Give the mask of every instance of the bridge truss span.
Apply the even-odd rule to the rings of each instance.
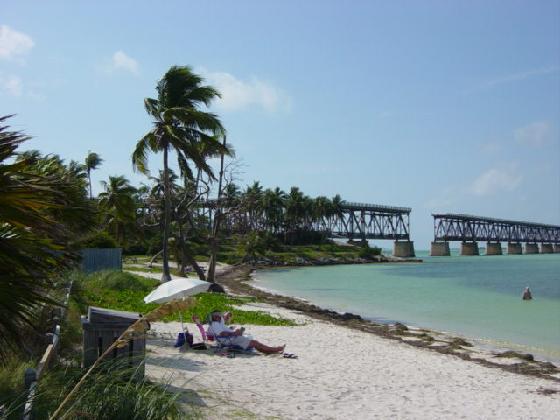
[[[410,223],[409,218],[411,209],[403,207],[395,207],[358,203],[353,203],[343,202],[340,209],[340,212],[332,217],[324,218],[318,222],[314,229],[319,230],[328,231],[334,236],[346,237],[350,239],[378,239],[383,240],[387,239],[394,240],[410,240]]]
[[[474,241],[530,243],[541,243],[560,244],[560,226],[528,222],[516,221],[460,214],[433,214],[434,220],[434,241]]]

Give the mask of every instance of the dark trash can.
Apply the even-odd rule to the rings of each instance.
[[[81,320],[83,331],[83,357],[82,367],[87,368],[91,366],[123,332],[141,317],[139,313],[112,310],[90,306],[88,310],[88,316],[82,316]],[[144,364],[146,340],[144,335],[130,340],[127,346],[120,348],[115,348],[110,355],[107,356],[105,360],[109,361],[114,360],[123,366],[134,371],[138,378],[143,378],[144,374]]]

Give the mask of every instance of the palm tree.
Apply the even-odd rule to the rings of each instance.
[[[259,223],[261,216],[263,208],[262,209],[263,199],[263,188],[257,180],[251,186],[247,186],[247,188],[243,196],[244,205],[246,210],[248,214],[249,222],[249,227],[254,230],[259,228]]]
[[[31,325],[38,306],[45,303],[53,303],[47,294],[53,286],[53,279],[59,270],[69,267],[72,261],[64,245],[74,233],[69,231],[67,227],[54,217],[52,211],[73,204],[64,192],[66,181],[53,172],[39,173],[30,170],[40,155],[17,156],[17,147],[30,138],[21,133],[9,131],[9,127],[0,125],[0,359],[7,354],[16,342],[23,340],[22,325],[26,324]],[[0,117],[1,124],[11,116]]]
[[[190,67],[172,66],[159,82],[156,88],[158,94],[157,99],[146,98],[144,102],[146,111],[153,119],[153,128],[138,141],[132,156],[133,168],[147,174],[147,157],[149,152],[163,152],[163,162],[165,182],[165,201],[163,247],[163,269],[162,282],[171,280],[169,269],[168,241],[170,234],[171,202],[168,155],[171,150],[176,152],[182,176],[193,179],[193,165],[214,180],[213,172],[206,160],[207,155],[220,153],[229,154],[228,149],[222,146],[219,140],[226,132],[216,114],[199,110],[202,105],[207,106],[220,95],[214,87],[202,85],[203,79],[192,72]]]
[[[135,187],[131,186],[128,179],[123,176],[109,176],[109,182],[104,181],[100,182],[105,190],[99,194],[99,206],[106,214],[106,222],[110,230],[114,230],[114,238],[122,243],[125,241],[125,229],[133,223],[135,219],[136,209],[136,203],[134,198],[137,191]]]
[[[325,229],[328,230],[327,224],[323,222],[330,217],[333,213],[333,205],[331,200],[324,196],[320,196],[313,199],[312,214],[312,222],[317,224],[317,229],[321,230]]]
[[[284,211],[286,195],[278,186],[273,190],[269,189],[265,190],[262,200],[263,204],[262,205],[264,214],[268,225],[273,233],[277,233],[282,225],[284,217]]]
[[[92,199],[92,192],[91,175],[91,171],[96,169],[102,164],[103,160],[97,153],[93,152],[89,152],[85,160],[85,166],[87,173],[90,199]]]
[[[286,198],[286,217],[290,231],[294,229],[301,223],[305,214],[305,202],[306,196],[300,191],[298,187],[291,187],[290,191]]]

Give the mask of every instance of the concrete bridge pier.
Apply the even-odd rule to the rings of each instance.
[[[560,244],[554,244],[553,249],[555,254],[556,253],[560,253]]]
[[[407,257],[415,257],[414,245],[414,241],[395,241],[394,243],[393,252],[393,256],[406,258]]]
[[[549,243],[542,243],[541,246],[541,251],[539,251],[543,254],[550,254],[554,252],[553,249],[553,245]]]
[[[512,242],[508,243],[508,255],[521,255],[522,253],[522,247],[521,243],[515,242]]]
[[[524,250],[524,254],[537,254],[539,253],[539,249],[537,243],[526,243],[525,246]]]
[[[434,241],[432,242],[431,243],[431,250],[430,255],[433,256],[450,256],[450,250],[449,243],[445,241]]]
[[[478,243],[476,242],[462,242],[461,245],[460,251],[460,255],[465,256],[469,256],[480,255],[479,252]]]
[[[486,251],[486,255],[502,255],[502,250],[501,243],[499,242],[487,242]]]

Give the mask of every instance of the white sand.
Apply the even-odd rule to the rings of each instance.
[[[265,305],[257,305],[262,309],[307,323],[296,327],[248,327],[248,332],[265,344],[276,345],[287,343],[286,351],[298,354],[298,360],[285,359],[280,356],[238,355],[234,358],[223,357],[210,352],[191,351],[180,353],[172,347],[172,341],[150,339],[146,372],[153,379],[168,382],[187,399],[201,407],[202,413],[210,418],[269,417],[293,419],[450,418],[494,419],[560,419],[560,394],[542,395],[535,392],[540,388],[560,390],[560,384],[549,380],[509,373],[499,369],[489,368],[448,355],[440,354],[376,336],[308,318],[290,311]],[[157,323],[152,326],[155,333],[172,336],[180,330],[177,323]],[[189,324],[189,330],[194,331],[193,325]]]

